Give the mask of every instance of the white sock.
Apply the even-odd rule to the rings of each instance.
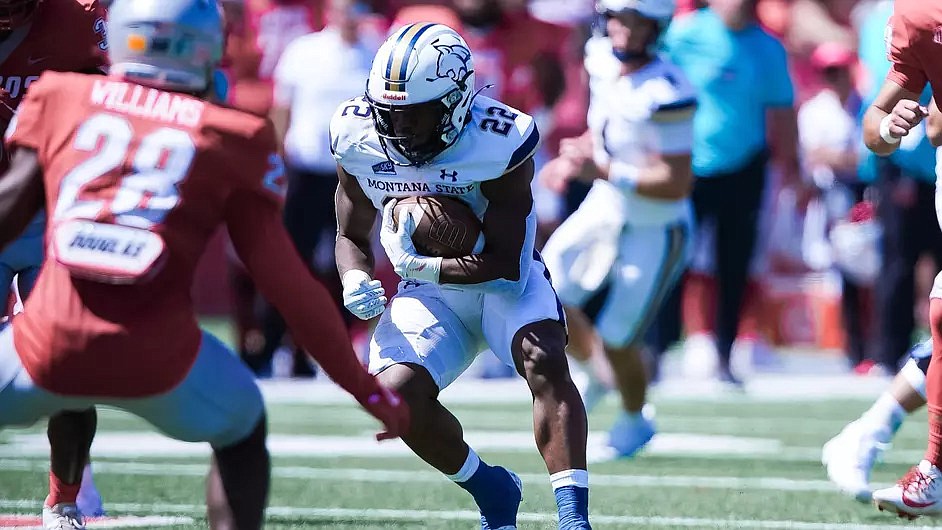
[[[562,487],[571,486],[588,489],[589,485],[587,470],[574,469],[570,469],[551,474],[550,477],[552,487],[554,491]]]
[[[866,423],[874,427],[885,430],[890,436],[897,431],[907,414],[903,408],[889,392],[884,392],[872,406],[862,415],[861,419]],[[880,441],[889,442],[889,439]]]
[[[479,467],[481,460],[475,451],[469,447],[469,452],[465,462],[458,472],[452,475],[447,475],[448,478],[453,481],[459,483],[467,481],[472,477]]]

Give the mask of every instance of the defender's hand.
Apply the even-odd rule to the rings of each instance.
[[[393,390],[377,384],[377,390],[364,398],[358,400],[365,410],[383,423],[384,430],[376,434],[377,441],[397,438],[407,434],[410,426],[410,409],[404,400]]]

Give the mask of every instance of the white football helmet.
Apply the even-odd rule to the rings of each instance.
[[[371,106],[375,128],[387,157],[396,165],[423,165],[455,143],[466,125],[474,95],[474,69],[471,51],[462,37],[453,29],[442,24],[428,23],[408,24],[392,34],[379,49],[373,61],[367,84],[365,97]],[[402,157],[393,157],[386,143],[391,143]]]
[[[605,19],[622,13],[633,12],[644,18],[652,20],[657,23],[657,33],[647,47],[645,55],[654,55],[657,51],[661,37],[671,21],[676,8],[676,0],[598,0],[596,7],[599,14]],[[641,54],[628,54],[615,52],[616,56],[621,60],[632,59]],[[602,29],[606,23],[601,22]]]
[[[670,22],[676,9],[676,0],[599,0],[597,6],[599,13],[618,13],[628,11],[634,11],[642,16],[665,24]]]
[[[192,92],[204,92],[209,86],[216,66],[222,58],[224,42],[221,10],[216,0],[115,0],[109,10],[107,24],[108,53],[111,73],[142,84],[168,90]]]

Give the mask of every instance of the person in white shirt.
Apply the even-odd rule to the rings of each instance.
[[[678,67],[656,54],[657,44],[675,9],[674,0],[600,0],[598,9],[605,17],[608,36],[593,38],[587,43],[585,60],[591,95],[588,117],[589,130],[582,136],[561,142],[560,156],[544,167],[540,177],[552,187],[560,188],[571,179],[592,181],[592,188],[577,211],[564,222],[550,238],[542,251],[555,287],[567,311],[574,343],[588,332],[577,323],[593,320],[621,394],[623,408],[610,433],[609,444],[619,458],[635,455],[656,433],[650,415],[641,413],[646,399],[647,376],[640,349],[644,334],[687,264],[693,215],[689,199],[693,184],[691,157],[693,141],[693,119],[697,101],[693,87]],[[598,391],[584,393],[588,409],[597,398]]]
[[[280,58],[274,73],[274,101],[270,116],[282,141],[288,181],[284,210],[285,223],[299,253],[334,296],[338,307],[343,308],[340,279],[334,266],[333,245],[337,227],[333,198],[338,182],[335,162],[330,150],[329,123],[336,107],[343,101],[362,93],[374,54],[384,38],[370,22],[371,12],[366,3],[359,0],[329,0],[327,8],[327,24],[323,30],[300,37],[290,43]],[[265,343],[260,355],[269,364],[285,332],[284,322],[273,308],[266,307],[263,325]],[[312,375],[305,355],[295,352],[293,375]]]

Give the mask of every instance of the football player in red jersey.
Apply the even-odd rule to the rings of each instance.
[[[30,85],[46,70],[100,73],[106,64],[105,49],[105,13],[96,0],[0,0],[0,126],[5,128]],[[15,278],[19,295],[23,300],[30,294],[44,256],[43,241],[45,214],[39,213],[20,238],[0,253],[0,300],[5,304],[10,297],[11,284]],[[49,419],[49,436],[53,438],[68,436],[76,429],[94,428],[95,418],[94,408],[86,411],[70,411],[55,415]],[[80,504],[88,515],[103,515],[102,503],[91,476],[91,470],[87,467],[80,496]],[[5,170],[9,158],[0,155],[0,172]],[[69,20],[70,24],[62,24],[62,20]]]
[[[49,253],[24,310],[0,336],[0,426],[29,424],[62,410],[84,410],[101,403],[134,412],[177,440],[208,441],[214,450],[207,499],[211,527],[253,529],[262,527],[270,472],[263,401],[251,374],[221,342],[199,329],[190,295],[195,267],[214,229],[225,222],[241,258],[265,295],[281,310],[297,339],[333,379],[386,426],[380,438],[396,437],[408,427],[408,409],[396,395],[380,386],[358,362],[335,306],[310,303],[327,296],[297,255],[280,221],[282,171],[272,124],[265,119],[206,101],[223,43],[220,11],[213,0],[115,1],[108,18],[110,76],[47,72],[34,84],[7,131],[12,166],[0,179],[0,248],[14,239],[45,203],[48,207],[46,237]],[[69,458],[53,460],[44,523],[47,528],[85,528],[75,504],[79,483],[63,479],[85,464],[94,431],[89,428],[57,442]]]
[[[893,14],[886,32],[888,56],[892,64],[880,92],[864,116],[864,140],[870,151],[883,156],[893,153],[911,129],[927,118],[927,135],[935,146],[942,146],[942,117],[936,104],[942,94],[942,61],[938,60],[942,46],[942,0],[896,0]],[[930,294],[930,326],[933,340],[932,355],[926,377],[926,397],[928,402],[929,426],[928,447],[923,460],[892,487],[875,491],[872,498],[879,509],[895,512],[901,516],[913,518],[922,515],[942,515],[942,403],[942,361],[936,359],[942,355],[942,273],[939,273]],[[919,104],[920,95],[928,83],[934,96],[928,108]],[[936,205],[939,222],[942,228],[942,191],[937,184]]]

